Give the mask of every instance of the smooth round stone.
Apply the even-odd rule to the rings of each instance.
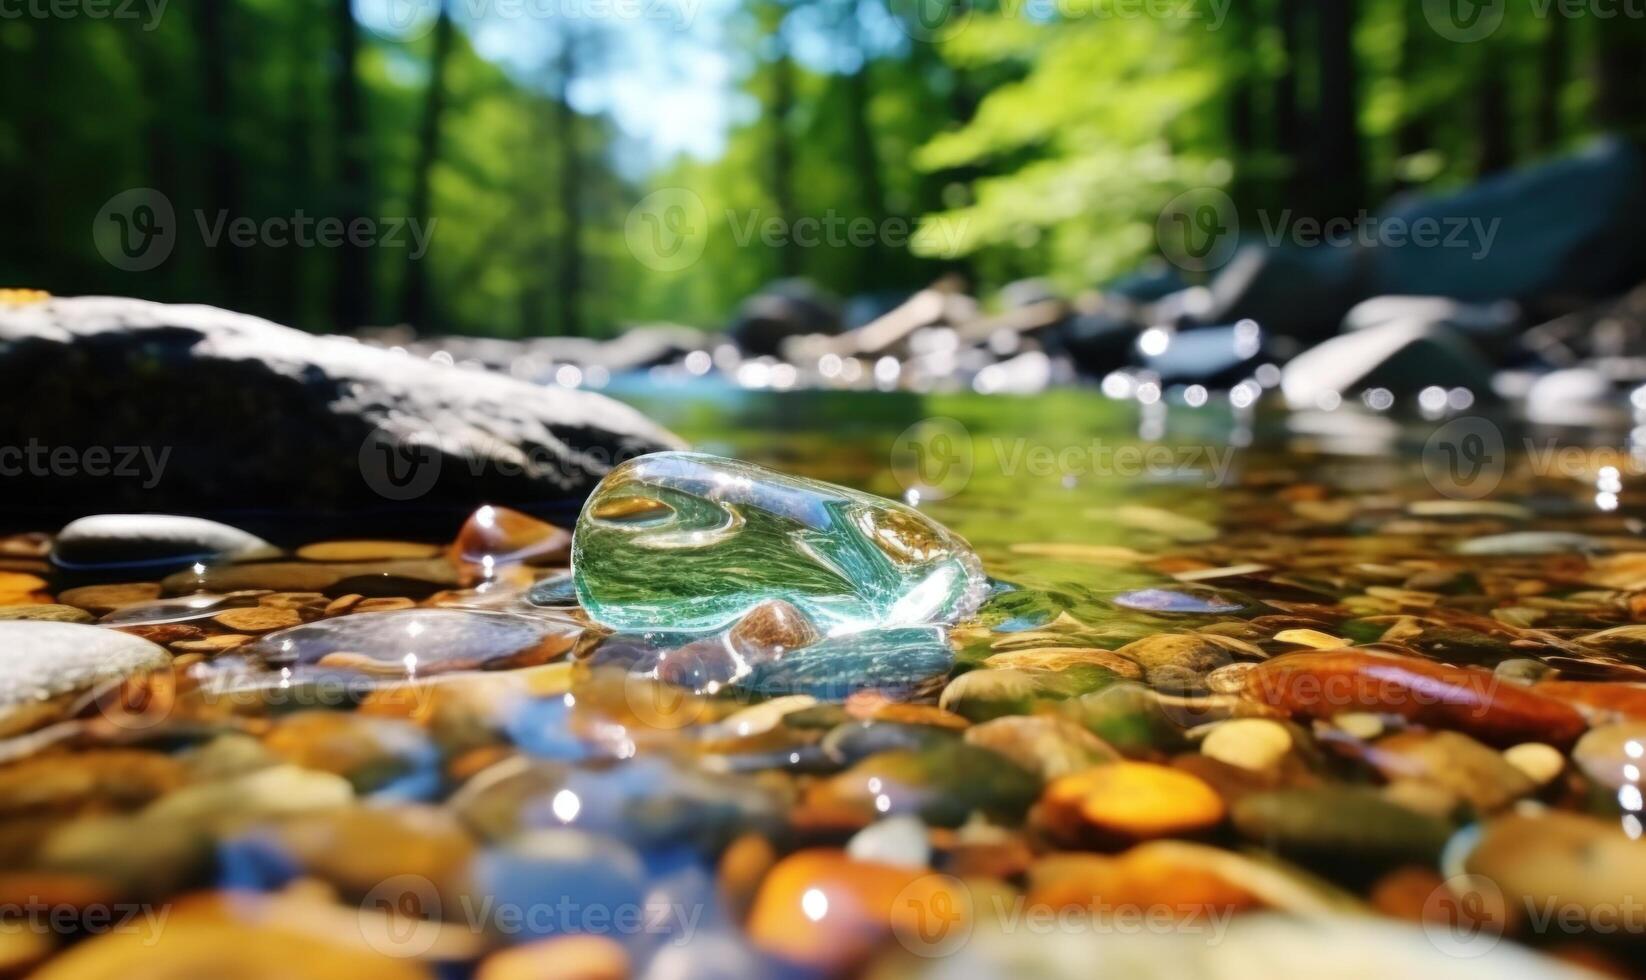
[[[229,779],[189,785],[155,801],[140,814],[143,820],[195,825],[210,824],[218,820],[277,816],[345,806],[354,801],[354,791],[348,782],[335,774],[311,770],[294,765],[276,765]]]
[[[248,595],[236,596],[223,596],[206,593],[137,603],[120,607],[103,616],[99,624],[105,626],[131,626],[164,625],[208,619],[227,609],[255,605],[257,592]]]
[[[1646,841],[1631,837],[1619,823],[1561,811],[1548,811],[1537,814],[1509,812],[1486,823],[1463,860],[1463,871],[1484,876],[1499,887],[1512,908],[1561,910],[1547,928],[1556,935],[1574,912],[1580,912],[1583,923],[1612,924],[1609,933],[1625,927],[1627,910],[1638,906],[1641,883],[1646,881]]]
[[[1262,772],[1275,768],[1293,748],[1292,734],[1285,726],[1268,719],[1240,718],[1218,723],[1201,742],[1201,753],[1219,761],[1245,769]]]
[[[1134,641],[1119,648],[1116,653],[1142,666],[1145,680],[1151,687],[1180,693],[1198,693],[1204,690],[1208,674],[1231,663],[1231,649],[1218,641],[1222,638],[1197,634],[1158,634]]]
[[[1279,851],[1324,858],[1360,857],[1370,861],[1406,860],[1427,863],[1436,861],[1452,829],[1447,822],[1391,803],[1374,790],[1353,786],[1326,786],[1316,788],[1280,790],[1248,794],[1235,802],[1230,813],[1236,829],[1248,840]]]
[[[1503,750],[1503,757],[1540,787],[1549,784],[1565,769],[1566,759],[1557,749],[1544,743],[1522,743]]]
[[[627,914],[644,923],[646,884],[645,868],[636,852],[613,838],[564,827],[529,831],[476,857],[473,874],[480,892],[493,898],[491,925],[506,940],[517,943],[536,938],[572,934],[603,935],[629,946],[645,937],[638,929],[625,931],[617,927]],[[544,910],[550,914],[525,915],[531,910]]]
[[[1629,722],[1598,727],[1587,732],[1572,749],[1572,762],[1588,777],[1603,786],[1617,791],[1628,785],[1639,787],[1646,784],[1641,775],[1646,771],[1646,723]],[[1638,789],[1634,797],[1639,799]]]
[[[929,867],[931,853],[926,825],[918,817],[903,815],[879,821],[860,831],[847,842],[846,852],[852,859],[860,861],[875,861],[891,865],[915,868]]]
[[[563,565],[569,560],[572,537],[566,530],[512,509],[487,505],[478,509],[465,523],[451,547],[452,560],[488,568],[499,568],[514,564]]]
[[[284,715],[264,738],[263,745],[278,759],[310,770],[333,773],[346,778],[358,793],[369,793],[387,788],[404,790],[411,795],[433,791],[438,783],[438,757],[424,730],[409,722],[346,712],[315,710]]]
[[[1118,761],[1060,778],[1048,786],[1042,799],[1046,815],[1062,830],[1078,827],[1078,836],[1091,831],[1101,843],[1129,842],[1202,833],[1221,823],[1227,810],[1221,796],[1201,779],[1187,772],[1153,763]]]
[[[572,935],[535,941],[494,953],[485,959],[474,974],[475,980],[626,980],[632,975],[630,957],[622,945],[602,936]]]
[[[1209,589],[1169,588],[1145,588],[1115,595],[1110,601],[1123,608],[1156,613],[1206,615],[1232,614],[1247,608],[1248,603],[1233,595]]]
[[[431,806],[352,807],[305,813],[253,828],[223,847],[255,848],[272,846],[307,875],[329,883],[347,898],[365,896],[384,881],[399,875],[413,875],[431,882],[444,902],[459,903],[475,848],[473,840],[451,813]]]
[[[1406,731],[1383,737],[1365,749],[1365,758],[1390,781],[1414,780],[1440,787],[1470,802],[1478,812],[1491,812],[1535,791],[1537,785],[1497,751],[1459,733],[1446,731]]]
[[[88,625],[54,622],[0,621],[0,730],[27,724],[27,718],[41,702],[142,673],[170,668],[171,656],[161,647],[132,635]]]
[[[579,604],[574,579],[570,572],[548,577],[532,586],[527,595],[527,601],[533,605],[548,608],[576,608]]]
[[[670,629],[703,633],[726,627],[764,601],[780,598],[798,608],[825,633],[836,634],[869,628],[952,622],[976,610],[988,591],[980,560],[963,540],[911,507],[865,493],[700,453],[662,452],[629,460],[608,474],[585,505],[574,534],[573,565],[579,597],[592,619],[618,630]]]
[[[514,657],[523,660],[557,654],[569,647],[577,631],[566,624],[504,613],[443,609],[415,609],[351,615],[302,625],[269,634],[246,649],[274,666],[312,665],[411,678],[455,670],[467,670],[498,666]]]
[[[415,959],[375,950],[357,932],[324,932],[311,926],[287,925],[279,914],[259,914],[242,921],[230,896],[212,896],[167,906],[170,914],[155,927],[142,915],[135,916],[128,927],[109,929],[82,942],[43,966],[34,976],[48,980],[160,980],[164,978],[209,977],[219,980],[272,980],[277,977],[299,975],[310,980],[431,980],[433,971]],[[358,915],[336,920],[352,922]]]
[[[29,621],[85,624],[93,622],[94,618],[89,612],[77,607],[59,604],[37,604],[6,607],[0,607],[0,621]]]
[[[177,572],[166,577],[161,584],[166,595],[180,595],[203,591],[220,593],[261,589],[283,592],[321,592],[333,597],[353,593],[369,597],[423,597],[461,585],[457,567],[445,559],[408,559],[376,562],[311,562],[283,561],[216,564]]]
[[[965,731],[964,740],[968,743],[1006,757],[1024,769],[1047,779],[1054,779],[1098,765],[1119,760],[1121,754],[1099,738],[1070,720],[1048,715],[1005,716],[970,727]]]
[[[920,751],[890,751],[866,757],[844,772],[813,786],[806,802],[827,811],[864,817],[863,824],[887,815],[916,814],[927,823],[940,826],[960,826],[977,810],[1001,820],[1017,820],[1032,803],[1040,788],[1040,780],[1000,755],[952,740]]]
[[[879,691],[893,697],[907,697],[934,688],[943,681],[955,660],[943,630],[933,627],[906,627],[871,630],[833,637],[752,665],[749,674],[737,681],[739,687],[768,696],[803,694],[823,700],[842,701],[858,691]]]
[[[81,518],[64,527],[56,539],[51,558],[56,565],[69,571],[160,571],[200,562],[207,562],[259,552],[274,552],[272,545],[238,528],[201,518],[158,514],[109,514]]]

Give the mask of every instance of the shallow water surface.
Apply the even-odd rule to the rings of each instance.
[[[969,540],[990,580],[981,608],[959,621],[868,632],[820,628],[792,606],[765,606],[723,630],[685,632],[664,620],[613,633],[578,608],[561,532],[501,510],[476,516],[453,548],[338,541],[147,583],[62,590],[15,545],[16,604],[55,602],[167,649],[173,668],[47,699],[11,716],[0,783],[0,903],[65,910],[67,929],[24,931],[5,954],[50,976],[180,975],[193,963],[226,977],[254,976],[281,943],[302,942],[315,975],[658,976],[1016,973],[1180,976],[1202,964],[1302,963],[1325,973],[1351,949],[1355,976],[1397,970],[1531,976],[1638,964],[1646,921],[1628,921],[1646,873],[1640,770],[1646,744],[1646,563],[1634,458],[1601,445],[1548,453],[1550,436],[1475,417],[1406,425],[1344,413],[1292,418],[1116,403],[1076,392],[1031,399],[725,393],[640,400],[701,450],[901,500]],[[121,930],[94,925],[94,911],[164,909]],[[758,554],[726,573],[757,581]],[[206,586],[220,599],[164,602]]]

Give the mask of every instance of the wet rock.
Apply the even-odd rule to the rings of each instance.
[[[1247,839],[1286,854],[1308,857],[1386,861],[1402,860],[1435,862],[1452,829],[1446,822],[1390,803],[1373,790],[1346,785],[1303,789],[1287,789],[1249,794],[1234,803],[1231,814],[1236,829]]]
[[[1520,325],[1521,317],[1519,306],[1509,301],[1466,303],[1440,296],[1400,295],[1384,295],[1363,301],[1350,310],[1343,321],[1343,330],[1351,331],[1373,328],[1391,323],[1416,322],[1440,325],[1466,335],[1490,340],[1507,337]]]
[[[412,609],[377,613],[364,613],[298,626],[263,637],[246,650],[277,667],[309,666],[408,679],[461,670],[490,669],[546,662],[567,652],[580,631],[569,624],[502,613],[438,609]]]
[[[475,980],[627,980],[632,974],[629,954],[621,944],[602,936],[586,935],[571,935],[532,942],[490,954],[480,965],[475,974]]]
[[[1586,775],[1600,785],[1618,791],[1626,786],[1638,787],[1643,784],[1641,772],[1646,771],[1646,723],[1630,722],[1599,727],[1585,734],[1572,749],[1572,762]]]
[[[1442,327],[1419,324],[1393,323],[1331,338],[1295,357],[1282,370],[1281,389],[1289,406],[1304,410],[1331,406],[1370,388],[1384,388],[1398,397],[1410,396],[1429,386],[1462,387],[1471,390],[1477,399],[1491,397],[1491,366],[1467,339]]]
[[[443,905],[459,915],[475,844],[451,814],[431,807],[394,806],[390,807],[355,807],[301,814],[264,826],[255,827],[222,845],[228,850],[270,846],[298,871],[332,885],[346,902],[360,902],[386,881],[405,874],[425,879],[433,886]]]
[[[1614,822],[1566,812],[1549,811],[1535,814],[1511,812],[1486,822],[1463,858],[1461,871],[1480,876],[1496,888],[1510,909],[1541,914],[1555,909],[1555,918],[1545,918],[1542,927],[1550,937],[1570,938],[1572,934],[1615,935],[1627,928],[1629,909],[1638,908],[1640,883],[1646,880],[1646,843]],[[1539,923],[1528,921],[1535,931]]]
[[[759,604],[742,617],[729,631],[728,640],[730,647],[749,661],[775,658],[811,645],[822,639],[820,632],[801,610],[782,600],[772,600]]]
[[[52,716],[50,701],[106,683],[148,672],[170,668],[171,657],[163,648],[137,637],[92,626],[68,623],[10,621],[0,623],[0,732],[16,733]]]
[[[940,910],[946,915],[963,914],[970,908],[969,897],[954,891],[953,879],[905,867],[852,860],[840,851],[817,849],[798,852],[780,861],[762,883],[746,928],[754,945],[780,958],[835,973],[861,961],[871,950],[899,930],[915,928],[920,916]]]
[[[847,842],[846,853],[851,859],[919,869],[928,867],[930,863],[930,847],[926,825],[917,817],[905,815],[882,820],[858,832]]]
[[[1264,903],[1233,870],[1256,878],[1236,854],[1181,841],[1156,841],[1135,846],[1118,856],[1078,853],[1054,853],[1036,860],[1028,871],[1027,901],[1032,906],[1057,911],[1094,908],[1167,910],[1185,924],[1209,913],[1224,914],[1258,907]]]
[[[47,603],[21,606],[0,607],[0,621],[33,621],[84,624],[92,622],[95,618],[88,612],[75,606]]]
[[[1388,780],[1414,779],[1440,786],[1469,802],[1479,813],[1493,812],[1534,791],[1536,784],[1498,752],[1456,732],[1402,732],[1380,739],[1366,750],[1366,758]]]
[[[143,822],[171,822],[179,825],[208,826],[223,820],[232,821],[298,813],[344,806],[353,801],[354,793],[349,783],[337,775],[305,769],[294,765],[277,765],[220,781],[192,784],[155,801],[138,815]]]
[[[591,392],[540,386],[369,347],[346,337],[320,337],[205,306],[171,306],[128,299],[70,298],[0,308],[0,380],[18,408],[0,423],[0,440],[7,444],[165,446],[170,454],[152,481],[49,478],[7,484],[25,495],[16,502],[67,510],[118,507],[196,510],[231,502],[245,508],[351,507],[354,524],[399,502],[468,510],[482,501],[569,499],[587,492],[616,460],[677,444],[674,438],[627,407]],[[79,396],[88,389],[104,393],[94,404]]]
[[[1000,755],[953,741],[917,751],[890,751],[866,757],[847,770],[815,786],[805,799],[808,807],[840,814],[849,822],[864,825],[885,815],[914,814],[933,826],[959,826],[976,811],[1004,820],[1018,819],[1037,795],[1040,783],[1031,774]]]
[[[1521,556],[1568,553],[1592,553],[1603,549],[1602,543],[1587,535],[1569,532],[1547,531],[1524,531],[1482,536],[1460,542],[1454,549],[1458,554],[1473,556]]]
[[[451,559],[465,564],[480,566],[488,570],[516,564],[545,565],[563,565],[569,561],[572,535],[563,529],[515,510],[487,505],[480,508],[466,521],[451,547]]]
[[[841,701],[860,691],[878,691],[894,698],[907,698],[938,689],[954,662],[954,656],[941,629],[926,626],[870,630],[833,637],[773,659],[752,664],[749,674],[737,681],[738,687],[767,696],[802,694],[824,700]]]
[[[1002,755],[1024,769],[1048,780],[1121,759],[1120,753],[1096,736],[1069,720],[1047,715],[1003,717],[967,728],[964,737],[967,743]]]
[[[1059,839],[1105,846],[1116,846],[1154,838],[1196,835],[1210,830],[1223,821],[1226,811],[1224,801],[1210,786],[1190,773],[1152,763],[1119,761],[1063,777],[1048,785],[1037,809],[1038,817]]]
[[[1193,634],[1158,634],[1124,645],[1115,652],[1143,666],[1144,678],[1152,688],[1185,693],[1197,693],[1205,690],[1205,676],[1231,663],[1231,647],[1223,642],[1224,638],[1213,635]]]
[[[1118,594],[1111,601],[1124,608],[1157,613],[1200,615],[1228,615],[1248,608],[1246,602],[1229,594],[1210,589],[1197,589],[1184,587],[1175,589],[1161,588],[1149,588]]]
[[[1154,374],[1165,384],[1200,384],[1216,388],[1228,388],[1247,378],[1260,363],[1275,359],[1266,345],[1262,328],[1254,321],[1245,321],[1231,326],[1213,326],[1177,331],[1167,331],[1157,327],[1145,332],[1139,339],[1140,362],[1145,369]]]
[[[211,565],[201,570],[191,569],[175,573],[162,581],[165,594],[174,596],[199,591],[226,593],[248,590],[267,590],[279,592],[312,592],[335,596],[354,594],[373,597],[425,597],[439,590],[453,588],[460,584],[457,567],[444,560],[398,560],[379,562],[263,562]]]
[[[1507,746],[1524,741],[1545,741],[1557,746],[1569,746],[1588,726],[1583,717],[1568,704],[1500,680],[1489,671],[1478,668],[1448,666],[1411,657],[1360,651],[1332,651],[1288,654],[1263,663],[1247,673],[1247,690],[1250,697],[1297,715],[1325,719],[1347,712],[1365,711],[1398,715],[1418,724],[1463,732],[1492,745]]]
[[[1529,778],[1538,787],[1551,783],[1565,770],[1566,759],[1557,749],[1543,743],[1522,743],[1504,750],[1503,758]]]
[[[408,722],[349,713],[319,710],[299,712],[282,717],[264,739],[264,747],[279,760],[319,772],[334,773],[347,779],[358,793],[365,794],[386,789],[397,790],[401,796],[414,797],[432,792],[438,783],[437,756],[422,729]]]
[[[1211,282],[1208,307],[1197,319],[1207,323],[1232,323],[1249,318],[1278,335],[1313,341],[1330,336],[1353,305],[1367,295],[1358,281],[1358,249],[1334,247],[1268,249],[1258,246],[1243,247]]]
[[[785,342],[789,338],[815,334],[832,335],[840,331],[840,316],[833,299],[806,280],[790,279],[772,283],[763,291],[747,299],[740,308],[728,332],[745,353],[752,355],[776,355],[781,353]]]
[[[494,898],[490,920],[483,923],[511,942],[569,934],[604,935],[627,946],[645,938],[638,929],[620,929],[625,914],[645,919],[645,870],[637,853],[614,839],[576,829],[534,829],[479,855],[473,872],[480,892]]]
[[[605,480],[586,504],[575,533],[573,564],[579,598],[592,619],[618,630],[710,631],[727,626],[762,602],[778,598],[792,604],[827,633],[951,621],[973,612],[987,590],[979,560],[964,541],[912,508],[889,500],[723,458],[691,453],[659,453],[626,463]]]
[[[182,764],[160,753],[132,750],[110,749],[81,751],[72,755],[41,755],[0,767],[0,816],[11,818],[35,813],[64,816],[83,811],[132,811],[181,786],[186,779]]]
[[[124,574],[156,578],[172,570],[196,563],[206,563],[228,558],[274,553],[273,547],[261,539],[232,526],[200,518],[160,514],[105,514],[77,519],[62,529],[55,540],[50,559],[59,568],[69,573],[95,573],[107,577]]]
[[[1268,719],[1244,718],[1218,723],[1201,741],[1201,752],[1206,756],[1231,765],[1258,772],[1267,772],[1277,767],[1293,749],[1294,741],[1291,732],[1283,725]]]
[[[61,602],[85,609],[95,614],[108,614],[128,606],[151,601],[158,597],[162,587],[149,581],[128,583],[90,585],[64,590],[58,597]]]

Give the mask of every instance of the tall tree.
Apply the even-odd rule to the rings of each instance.
[[[1309,151],[1301,106],[1300,73],[1304,58],[1305,46],[1303,40],[1303,0],[1276,0],[1276,23],[1280,37],[1282,53],[1282,65],[1273,85],[1273,117],[1275,148],[1288,167],[1285,190],[1287,199],[1300,200],[1308,186]]]
[[[1477,137],[1476,175],[1486,176],[1506,169],[1513,163],[1513,150],[1510,126],[1509,91],[1498,47],[1488,45],[1483,47],[1476,106],[1478,111],[1476,123]]]
[[[442,118],[447,96],[446,73],[453,45],[455,29],[449,0],[441,0],[436,16],[415,161],[408,217],[428,228],[432,214],[432,174],[440,154]],[[409,248],[401,287],[399,321],[425,330],[431,326],[428,291],[427,255],[415,256]]]
[[[370,191],[367,135],[358,69],[359,29],[353,14],[351,0],[333,0],[332,8],[335,39],[333,94],[335,125],[336,182],[340,217],[347,231],[368,213]],[[373,287],[369,248],[349,232],[337,251],[332,300],[333,330],[353,330],[367,324]]]
[[[1316,114],[1317,136],[1317,164],[1313,177],[1320,201],[1319,214],[1331,217],[1351,216],[1365,204],[1365,167],[1360,139],[1357,60],[1354,45],[1356,0],[1315,0],[1319,72],[1319,95]]]
[[[772,56],[766,116],[770,132],[770,148],[768,162],[770,194],[777,217],[785,229],[791,229],[797,216],[794,183],[795,162],[792,129],[796,96],[795,92],[796,70],[786,27],[788,11],[781,0],[763,6],[764,19],[768,24],[768,42],[771,46]],[[799,255],[792,242],[792,236],[786,236],[778,252],[779,272],[787,278],[799,272]]]
[[[197,71],[202,99],[201,131],[204,144],[202,156],[206,163],[207,207],[213,221],[234,221],[244,216],[240,151],[233,137],[238,123],[233,105],[234,80],[229,69],[235,58],[234,3],[230,0],[193,3]],[[213,251],[212,265],[215,269],[220,297],[226,301],[243,303],[247,292],[247,251],[222,241]]]
[[[1544,18],[1544,35],[1539,46],[1536,98],[1534,113],[1533,141],[1538,150],[1549,151],[1556,147],[1562,138],[1562,101],[1570,70],[1569,31],[1568,18],[1558,15]]]
[[[579,131],[579,116],[572,104],[570,94],[579,70],[578,49],[581,42],[593,39],[580,37],[580,32],[568,30],[562,37],[555,67],[558,89],[555,97],[556,135],[559,152],[558,183],[558,202],[562,229],[556,274],[559,330],[563,335],[576,336],[583,332],[583,240],[582,197],[585,191],[584,164]]]

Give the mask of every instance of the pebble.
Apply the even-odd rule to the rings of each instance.
[[[1614,935],[1628,924],[1629,909],[1639,907],[1641,882],[1646,882],[1646,841],[1640,840],[1638,822],[1632,836],[1616,822],[1564,811],[1525,812],[1511,811],[1484,823],[1462,859],[1462,871],[1482,876],[1497,886],[1512,909],[1556,910],[1548,926],[1548,936],[1568,939],[1585,927],[1597,936]]]
[[[569,563],[572,535],[563,529],[516,510],[488,505],[480,508],[468,518],[450,548],[453,561],[491,569],[519,564],[542,565],[564,565]]]
[[[277,758],[310,771],[335,774],[347,778],[357,793],[366,794],[403,781],[410,782],[420,777],[430,791],[434,786],[437,757],[423,729],[403,720],[324,710],[310,710],[284,715],[263,738],[264,747]]]
[[[156,574],[196,563],[275,552],[267,542],[238,528],[201,518],[156,514],[107,514],[81,518],[64,527],[56,537],[51,556],[54,564],[71,571],[151,571]]]
[[[47,603],[0,607],[0,621],[34,621],[84,624],[94,622],[94,617],[86,610],[70,605]]]
[[[893,627],[835,636],[771,659],[751,664],[749,673],[736,681],[740,688],[766,696],[802,694],[829,701],[842,701],[861,691],[879,691],[890,697],[906,698],[937,689],[955,661],[943,631],[935,627]]]
[[[337,540],[313,543],[300,548],[296,553],[297,557],[306,561],[325,562],[366,562],[414,559],[426,559],[438,556],[442,549],[437,545],[403,541],[381,540]]]
[[[532,942],[494,953],[484,959],[474,974],[474,980],[627,980],[632,974],[629,954],[622,945],[610,939],[595,935],[570,935]]]
[[[1247,674],[1249,696],[1302,717],[1329,718],[1353,709],[1398,715],[1420,725],[1464,732],[1492,745],[1508,746],[1523,741],[1544,741],[1557,746],[1569,746],[1588,726],[1581,714],[1564,702],[1499,680],[1490,671],[1469,667],[1455,667],[1416,658],[1383,653],[1342,651],[1287,654],[1262,663]]]
[[[1319,649],[1335,649],[1352,646],[1351,642],[1321,631],[1310,629],[1291,629],[1278,632],[1272,637],[1276,642],[1299,645]]]
[[[369,596],[425,596],[442,589],[456,588],[460,583],[457,566],[443,559],[369,562],[264,562],[210,565],[200,570],[186,570],[167,577],[160,585],[168,595],[176,595],[204,591],[220,593],[260,589],[282,592],[321,592],[331,595],[358,593]]]
[[[953,878],[902,866],[853,860],[840,850],[812,849],[796,852],[781,860],[768,874],[757,895],[746,926],[751,941],[766,952],[809,967],[837,974],[862,961],[871,950],[900,930],[912,930],[939,920],[954,928],[964,928],[965,922],[946,921],[949,916],[965,916],[972,906],[968,896],[957,892]]]
[[[877,862],[889,865],[921,869],[930,867],[931,852],[926,825],[917,816],[901,815],[879,821],[857,832],[846,844],[846,853],[852,860]]]
[[[744,615],[728,632],[729,647],[747,660],[770,659],[819,642],[823,636],[803,611],[779,598],[761,603]]]
[[[1566,758],[1556,749],[1544,743],[1529,742],[1519,744],[1504,750],[1503,755],[1508,762],[1523,773],[1537,786],[1547,785],[1555,780],[1565,768]],[[1584,739],[1580,739],[1578,745],[1582,746]],[[1583,738],[1591,737],[1593,731]]]
[[[1489,813],[1535,791],[1538,784],[1498,752],[1460,733],[1448,731],[1405,731],[1381,738],[1364,750],[1366,759],[1388,780],[1411,779],[1433,784],[1470,803],[1477,812]]]
[[[304,875],[326,882],[347,898],[358,902],[383,882],[403,874],[428,880],[447,907],[458,908],[466,893],[468,874],[476,846],[454,815],[440,808],[410,805],[352,807],[295,814],[268,824],[251,827],[221,846],[225,849],[272,847]]]
[[[1244,610],[1248,605],[1243,599],[1211,589],[1191,589],[1149,588],[1122,593],[1113,597],[1114,604],[1123,608],[1158,613],[1204,615],[1224,615]]]
[[[1223,821],[1227,809],[1221,797],[1205,782],[1186,772],[1152,763],[1120,761],[1059,778],[1048,785],[1040,803],[1052,827],[1077,839],[1091,835],[1097,843],[1113,845],[1164,837],[1193,835],[1209,831]]]
[[[1377,791],[1361,787],[1335,785],[1312,788],[1283,789],[1249,794],[1236,801],[1230,813],[1237,830],[1249,840],[1282,853],[1330,860],[1411,861],[1434,863],[1452,830],[1446,821],[1419,813],[1384,799]]]
[[[563,623],[511,614],[447,609],[416,609],[350,615],[297,626],[264,635],[250,651],[280,666],[316,664],[329,656],[346,652],[363,659],[355,665],[369,667],[373,662],[394,673],[410,677],[465,670],[542,662],[567,652],[580,631]]]
[[[1095,735],[1070,720],[1049,715],[1025,715],[1002,717],[968,728],[963,736],[967,743],[1002,755],[1024,769],[1050,780],[1121,759],[1120,753]]]
[[[99,615],[110,613],[123,607],[154,600],[160,595],[161,587],[156,583],[129,583],[123,584],[92,585],[65,590],[58,595],[59,602],[78,607]]]
[[[171,656],[161,647],[135,636],[87,625],[55,622],[0,621],[0,733],[17,733],[50,716],[46,702],[100,684],[170,667]]]
[[[1268,719],[1243,718],[1217,723],[1201,742],[1201,752],[1210,758],[1245,769],[1262,772],[1276,768],[1293,748],[1293,736],[1285,726]]]
[[[241,634],[261,634],[289,628],[299,625],[304,621],[302,615],[294,609],[262,606],[227,610],[213,616],[213,622]]]
[[[1229,664],[1231,660],[1230,648],[1221,641],[1227,638],[1197,634],[1159,634],[1141,639],[1120,647],[1116,653],[1141,665],[1147,682],[1151,687],[1182,693],[1197,693],[1205,690],[1205,679],[1208,674]]]
[[[638,943],[647,937],[639,930],[618,929],[624,908],[645,912],[647,874],[639,856],[633,849],[609,837],[563,826],[559,828],[530,830],[481,853],[474,862],[473,875],[478,893],[492,898],[491,918],[484,923],[514,944],[537,938],[574,933],[603,935],[626,945]],[[556,910],[553,914],[526,915],[533,909]]]
[[[208,825],[220,820],[235,821],[259,817],[293,814],[348,805],[355,797],[351,785],[339,776],[291,765],[276,765],[224,780],[189,785],[155,801],[140,814],[144,820],[169,822],[179,825]]]
[[[1597,783],[1613,790],[1621,790],[1627,786],[1637,787],[1634,796],[1637,803],[1632,809],[1639,810],[1639,787],[1643,785],[1642,773],[1646,771],[1646,723],[1628,722],[1595,728],[1583,736],[1572,750],[1572,762],[1582,772]]]

